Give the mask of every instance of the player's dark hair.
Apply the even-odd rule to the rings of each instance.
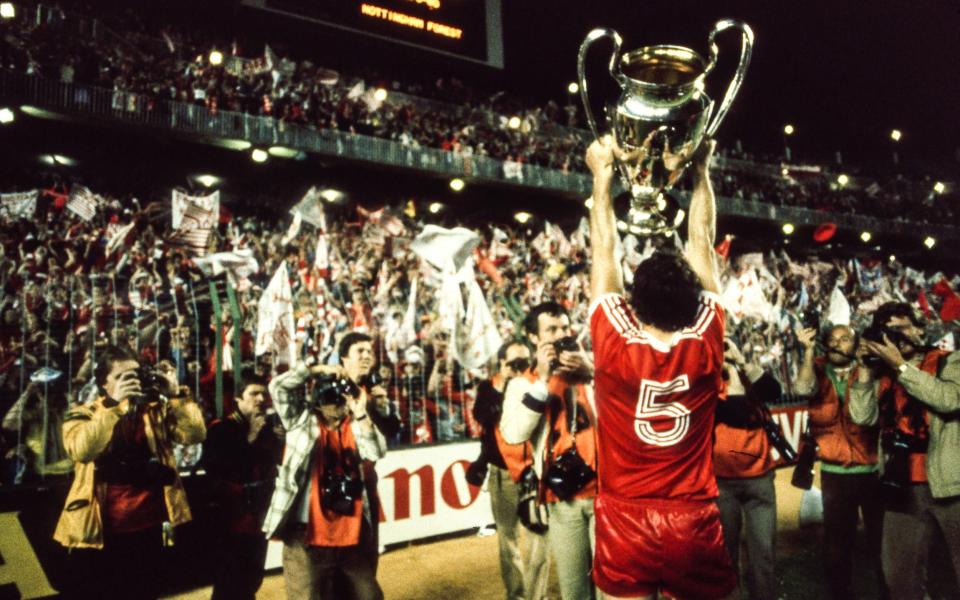
[[[677,331],[694,325],[699,308],[702,286],[698,278],[683,256],[675,250],[661,249],[639,265],[634,273],[630,302],[639,320],[643,323],[651,325],[665,331]]]

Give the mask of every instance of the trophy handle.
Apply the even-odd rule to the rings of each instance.
[[[594,42],[605,37],[610,37],[614,43],[614,47],[609,66],[610,75],[623,87],[625,77],[619,72],[617,65],[620,57],[622,40],[620,36],[616,31],[606,28],[596,28],[589,32],[580,47],[578,55],[578,81],[581,98],[589,126],[596,139],[601,137],[596,120],[590,105],[588,94],[585,65],[587,51]]]
[[[710,59],[705,72],[710,72],[717,63],[718,48],[715,42],[716,35],[728,29],[734,28],[740,30],[742,34],[741,52],[738,67],[728,87],[722,102],[712,121],[706,129],[706,136],[712,137],[725,117],[742,84],[746,70],[750,62],[754,38],[754,34],[749,25],[741,21],[733,19],[717,21],[709,36]]]

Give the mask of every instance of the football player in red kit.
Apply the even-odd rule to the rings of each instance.
[[[610,191],[615,153],[621,152],[608,137],[591,145],[585,159],[593,175],[591,301],[590,321],[595,361],[599,491],[595,501],[596,525],[595,583],[610,598],[655,598],[657,594],[685,600],[722,598],[733,592],[737,578],[724,547],[718,510],[714,501],[718,494],[712,459],[712,435],[723,362],[724,314],[718,302],[718,269],[713,245],[715,236],[715,200],[707,171],[714,142],[707,140],[695,156],[693,166],[694,184],[688,218],[688,244],[685,255],[661,248],[636,269],[629,298],[625,298],[622,271],[614,253],[618,238]]]

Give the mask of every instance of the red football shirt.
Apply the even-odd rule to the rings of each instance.
[[[625,300],[617,294],[606,294],[594,303],[590,317],[595,366],[595,386],[598,429],[600,493],[625,498],[661,498],[691,500],[708,500],[718,496],[712,454],[712,438],[716,404],[722,380],[724,315],[716,295],[704,292],[694,325],[676,333],[670,343],[664,343],[645,333]]]

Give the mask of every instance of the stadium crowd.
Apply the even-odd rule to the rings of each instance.
[[[582,157],[591,135],[582,128],[582,113],[572,95],[564,107],[553,101],[538,106],[501,92],[485,93],[451,77],[427,83],[403,81],[364,69],[354,73],[341,72],[320,64],[316,58],[284,54],[281,43],[261,49],[246,48],[235,39],[225,39],[202,27],[154,22],[128,10],[86,17],[82,6],[71,6],[70,11],[40,6],[36,17],[1,23],[0,62],[5,69],[69,83],[86,84],[112,90],[114,109],[134,111],[164,111],[164,100],[198,105],[213,116],[225,111],[274,118],[280,125],[333,130],[391,140],[409,147],[436,148],[466,156],[486,156],[504,162],[511,174],[524,164],[570,172],[585,172]],[[898,173],[881,178],[861,177],[842,185],[836,183],[841,167],[780,164],[780,159],[758,160],[743,151],[728,151],[711,174],[722,196],[785,206],[929,223],[957,224],[957,213],[935,190],[931,177],[913,179]],[[219,64],[211,64],[212,51],[219,53]]]
[[[32,193],[26,209],[10,208],[20,198],[5,194],[2,232],[2,354],[5,484],[44,474],[35,470],[40,450],[23,446],[39,432],[27,433],[41,417],[38,402],[15,402],[24,392],[36,401],[38,386],[30,377],[46,367],[66,373],[61,386],[46,391],[51,415],[82,399],[96,349],[109,343],[128,343],[147,362],[169,361],[177,367],[179,383],[192,386],[208,420],[231,409],[233,365],[251,364],[264,376],[276,369],[268,353],[254,354],[259,301],[278,267],[286,264],[294,307],[297,355],[322,363],[337,363],[336,342],[347,331],[365,332],[373,338],[378,364],[404,427],[389,440],[392,446],[476,437],[480,431],[471,416],[474,384],[488,375],[485,367],[456,361],[467,347],[454,348],[442,318],[442,272],[410,247],[430,219],[412,204],[373,210],[327,204],[314,193],[304,197],[312,211],[332,214],[323,220],[274,222],[252,206],[222,207],[203,250],[187,246],[172,227],[170,199],[104,198],[75,183],[69,191],[63,184]],[[960,282],[955,274],[922,273],[897,262],[787,255],[786,251],[739,254],[735,238],[719,247],[731,256],[724,272],[724,296],[731,318],[731,330],[746,357],[774,371],[789,397],[799,364],[792,332],[805,314],[822,314],[822,322],[860,322],[885,300],[902,300],[920,307],[929,319],[931,342],[953,343],[953,322],[960,304],[954,291]],[[585,221],[568,233],[554,224],[492,224],[471,229],[477,240],[473,256],[478,282],[502,341],[522,336],[522,319],[530,308],[549,299],[569,310],[574,330],[583,339],[587,305],[588,232]],[[623,240],[625,273],[652,253],[653,247],[628,233]],[[220,370],[216,365],[217,337],[212,311],[214,288],[222,307]],[[47,466],[58,465],[56,418],[49,422]],[[97,208],[88,221],[69,208],[89,195]],[[235,329],[227,295],[228,284],[235,299],[241,326]],[[220,401],[216,400],[216,379],[221,381]]]

